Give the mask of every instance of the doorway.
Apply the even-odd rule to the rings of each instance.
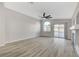
[[[65,36],[64,33],[65,35],[64,31],[65,27],[64,24],[54,24],[54,37],[57,38],[65,38]]]

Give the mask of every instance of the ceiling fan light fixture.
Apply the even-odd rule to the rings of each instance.
[[[52,15],[46,15],[45,11],[42,16],[42,18],[48,19],[53,17],[50,16]]]

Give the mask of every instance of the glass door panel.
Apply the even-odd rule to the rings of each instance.
[[[60,38],[64,38],[64,24],[55,24],[54,27],[54,37]]]

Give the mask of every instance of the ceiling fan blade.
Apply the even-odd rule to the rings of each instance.
[[[52,18],[51,15],[47,15],[47,17],[45,12],[44,12],[41,18],[46,18],[44,19]]]
[[[46,19],[51,18],[53,18],[48,16],[47,15]]]
[[[47,18],[52,18],[51,15],[48,15]]]
[[[45,17],[47,18],[51,16],[49,15],[47,16]]]
[[[50,17],[50,15],[46,16],[44,17]]]
[[[48,17],[51,18],[53,17]]]
[[[45,11],[43,14],[43,17],[45,17]]]

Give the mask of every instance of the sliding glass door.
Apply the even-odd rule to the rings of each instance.
[[[64,27],[65,29],[64,24],[54,24],[54,37],[59,38],[64,38]]]

